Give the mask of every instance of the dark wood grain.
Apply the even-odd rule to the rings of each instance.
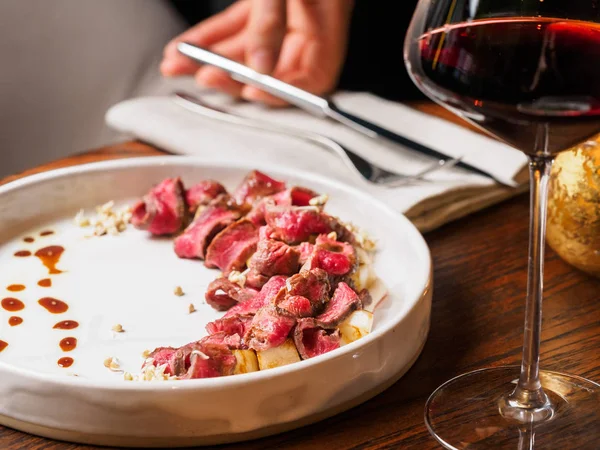
[[[440,448],[427,432],[423,420],[423,406],[429,394],[444,381],[463,372],[484,367],[519,363],[526,282],[528,198],[520,196],[509,201],[462,219],[426,235],[434,260],[434,295],[431,331],[422,355],[406,375],[384,393],[356,408],[317,424],[266,439],[219,447],[225,449],[281,449],[304,448],[349,449],[435,449]],[[600,282],[568,266],[549,249],[546,261],[546,291],[542,353],[543,368],[565,371],[600,382]],[[111,146],[39,167],[20,176],[54,168],[112,158],[159,155],[164,153],[141,143],[134,142]],[[8,450],[25,449],[47,449],[60,450],[93,448],[48,440],[0,427],[0,448]]]

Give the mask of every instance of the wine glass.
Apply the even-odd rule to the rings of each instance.
[[[414,82],[430,98],[506,143],[524,152],[529,159],[531,205],[530,211],[529,259],[522,366],[488,368],[461,375],[440,386],[428,399],[425,410],[425,422],[433,436],[446,448],[535,448],[570,449],[600,449],[600,384],[574,375],[539,370],[539,366],[544,254],[548,179],[554,155],[586,140],[600,131],[600,13],[598,0],[420,0],[408,31],[404,49],[405,63]]]

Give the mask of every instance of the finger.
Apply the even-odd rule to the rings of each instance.
[[[240,97],[243,85],[233,79],[225,72],[215,67],[209,66],[202,66],[196,73],[195,79],[200,84],[207,87],[219,90],[235,97]],[[245,36],[241,34],[235,37],[219,43],[212,47],[211,50],[223,55],[233,60],[242,61],[244,56],[244,43]]]
[[[247,22],[250,9],[250,4],[249,0],[240,0],[224,11],[198,24],[175,38],[165,47],[163,59],[160,66],[161,73],[166,76],[186,75],[195,73],[198,68],[198,64],[178,52],[177,48],[177,44],[182,41],[186,41],[204,47],[209,47],[236,34],[244,28]]]
[[[271,73],[275,68],[286,30],[286,0],[253,0],[251,6],[249,18],[247,26],[247,39],[246,62],[249,66],[261,73]]]

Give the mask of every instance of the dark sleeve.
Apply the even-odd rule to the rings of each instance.
[[[376,1],[372,0],[356,0],[351,23],[348,52],[338,88],[346,90],[367,91],[391,100],[401,100],[424,99],[425,97],[410,79],[403,61],[403,47],[405,36],[417,2],[413,0]]]

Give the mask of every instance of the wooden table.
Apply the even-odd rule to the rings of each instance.
[[[407,374],[384,393],[356,408],[317,424],[270,438],[223,447],[229,449],[301,448],[352,449],[380,449],[403,448],[422,450],[440,448],[427,432],[423,420],[423,406],[429,394],[443,382],[461,373],[483,367],[519,363],[520,358],[526,282],[528,197],[523,195],[445,226],[426,235],[434,260],[434,293],[431,331],[421,356]],[[568,266],[549,248],[546,260],[546,291],[542,353],[543,368],[569,372],[600,382],[600,282]],[[116,145],[79,155],[34,169],[27,174],[64,166],[107,159],[147,155],[159,155],[163,153],[147,145],[134,142]],[[51,441],[0,427],[0,448],[5,450],[26,449],[88,449],[93,447]]]

